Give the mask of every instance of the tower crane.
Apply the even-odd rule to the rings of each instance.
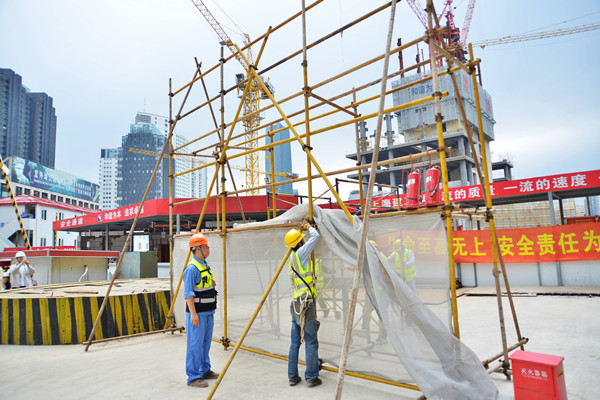
[[[258,131],[254,130],[260,125],[260,117],[257,112],[260,108],[260,100],[269,97],[256,82],[252,82],[244,100],[243,115],[243,126],[246,133],[245,138],[250,147],[254,148],[258,146]],[[237,51],[232,41],[219,23],[209,10],[202,0],[191,0],[194,5],[217,34],[222,44],[228,47],[235,57],[240,63],[244,69],[245,74],[236,74],[236,82],[238,85],[238,93],[245,88],[244,83],[250,75],[248,68],[242,57]],[[253,152],[245,156],[246,187],[251,188],[259,186],[259,152]],[[246,56],[251,65],[254,63],[251,47],[248,47]],[[274,90],[270,82],[266,82],[267,87],[272,94]],[[251,196],[258,195],[258,189],[247,193]],[[250,35],[244,34],[248,43],[250,43]]]
[[[501,38],[491,39],[473,42],[473,46],[479,46],[483,48],[490,46],[533,40],[543,39],[574,34],[586,32],[600,29],[600,23],[592,23],[573,27],[549,31],[545,31],[522,34],[506,36]]]
[[[476,0],[469,0],[465,17],[462,27],[462,33],[460,30],[455,24],[454,20],[453,5],[452,7],[453,0],[444,0],[444,8],[437,18],[440,25],[444,25],[441,22],[444,16],[448,22],[449,28],[449,32],[444,32],[443,37],[448,40],[456,50],[458,59],[464,62],[466,61],[466,51],[464,50],[469,32]],[[407,0],[408,4],[426,29],[428,29],[428,25],[427,16],[419,0]]]

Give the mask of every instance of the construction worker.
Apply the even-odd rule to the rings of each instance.
[[[7,271],[5,272],[3,272],[2,279],[2,283],[1,290],[7,290],[11,289],[10,277],[10,273]]]
[[[402,239],[400,238],[394,241],[393,246],[394,252],[389,257],[390,261],[392,261],[395,266],[397,272],[407,285],[416,293],[416,278],[415,259],[413,251],[405,248]]]
[[[289,259],[289,270],[293,291],[293,299],[290,308],[292,318],[291,341],[288,363],[288,377],[290,386],[294,386],[301,381],[298,371],[298,356],[301,343],[305,341],[305,358],[306,364],[305,379],[310,387],[320,385],[322,382],[319,376],[318,340],[317,336],[318,324],[316,317],[316,306],[315,302],[317,295],[314,279],[314,268],[310,257],[320,236],[316,228],[312,226],[306,221],[302,221],[299,226],[300,230],[292,228],[285,236],[285,245],[293,250]],[[305,244],[304,239],[305,235],[300,232],[308,230],[311,238]]]
[[[189,241],[189,246],[193,256],[191,262],[185,269],[183,273],[184,287],[184,296],[186,303],[186,334],[187,338],[186,361],[187,385],[197,387],[208,387],[207,379],[217,379],[219,374],[212,371],[209,356],[214,324],[214,315],[217,304],[217,298],[216,283],[206,259],[210,253],[208,242],[204,234],[193,234]]]
[[[8,272],[11,276],[10,280],[13,288],[19,288],[35,286],[32,279],[35,270],[32,266],[27,259],[25,252],[19,250],[16,254],[17,263],[15,265],[11,266]]]

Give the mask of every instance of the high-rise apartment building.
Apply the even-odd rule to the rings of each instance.
[[[203,169],[179,176],[174,179],[173,197],[178,198],[193,198],[204,197],[206,194],[206,171]],[[168,136],[169,130],[169,121],[167,117],[155,114],[143,112],[137,112],[135,119],[135,123],[148,123],[153,125],[166,136]],[[190,169],[197,165],[192,158],[179,157],[174,159],[173,167],[175,175]],[[184,136],[173,133],[173,147],[177,148],[184,145],[188,141]],[[187,153],[189,148],[183,147],[179,152]],[[164,197],[168,197],[168,193]]]
[[[207,176],[206,169],[202,169],[191,173],[191,192],[189,197],[194,198],[201,198],[206,197],[207,193]],[[186,195],[181,197],[187,197]]]
[[[164,134],[164,135],[168,135],[169,131],[169,121],[167,117],[149,113],[143,112],[137,112],[135,119],[135,124],[141,123],[152,124],[156,126],[158,130]]]
[[[0,69],[0,153],[2,157],[16,156],[54,169],[55,163],[56,126],[57,120],[52,98],[45,93],[31,93],[29,89],[22,85],[22,77],[10,69]]]
[[[173,196],[176,198],[200,198],[206,196],[206,191],[207,181],[205,169],[200,169],[174,178]],[[195,162],[199,159],[184,157],[178,157],[174,159],[173,167],[175,175],[196,167],[200,165]],[[174,148],[182,146],[188,142],[187,138],[174,133],[173,138]],[[183,147],[178,152],[188,153],[188,147]]]
[[[165,141],[165,137],[155,125],[146,123],[130,124],[130,132],[122,138],[121,155],[118,161],[117,195],[119,207],[137,203],[141,201],[156,164],[156,157],[129,151],[130,148],[145,150],[160,153]],[[164,160],[158,170],[148,194],[147,200],[168,197],[169,169],[168,160]]]
[[[281,176],[275,176],[275,182],[282,182],[291,179],[292,175],[294,175],[292,171],[292,165],[291,146],[289,142],[275,147],[274,152],[274,169],[275,173],[280,175],[284,174],[289,175],[289,177]],[[276,193],[281,194],[287,194],[292,195],[297,194],[297,190],[294,190],[292,184],[287,184],[277,187]],[[273,142],[276,142],[290,138],[290,133],[288,129],[273,133]],[[271,169],[270,153],[268,150],[265,154],[265,176],[268,180]],[[273,125],[273,131],[283,128],[282,123],[277,123]],[[266,192],[271,193],[271,191],[269,187]],[[270,128],[267,126],[267,132],[270,132]],[[271,141],[267,140],[267,144]]]
[[[135,118],[136,123],[131,125],[129,133],[122,137],[121,147],[116,149],[102,149],[99,167],[99,176],[101,188],[102,209],[110,209],[140,202],[156,164],[156,155],[160,154],[168,134],[169,126],[167,118],[159,115],[139,112]],[[173,198],[191,198],[204,197],[206,193],[206,173],[204,169],[176,177],[173,181]],[[158,170],[147,199],[169,198],[169,159],[165,157]],[[180,173],[191,168],[196,165],[192,159],[183,157],[178,157],[173,160],[173,173]],[[172,141],[175,147],[183,146],[187,141],[185,137],[175,134]],[[133,148],[137,150],[146,150],[153,154],[149,155],[129,150]],[[186,152],[188,148],[184,147],[181,151]]]
[[[108,210],[116,208],[119,206],[119,199],[117,196],[118,185],[117,184],[119,179],[118,172],[119,158],[121,154],[121,148],[116,148],[112,149],[101,149],[100,163],[99,168],[100,200],[101,210]]]

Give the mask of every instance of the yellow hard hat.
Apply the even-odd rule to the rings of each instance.
[[[291,229],[285,236],[285,241],[286,247],[291,248],[298,244],[303,238],[306,234],[302,234],[299,230],[295,229]]]

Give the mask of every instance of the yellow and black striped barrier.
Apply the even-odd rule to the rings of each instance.
[[[52,297],[0,298],[0,344],[38,345],[67,344],[83,343],[87,340],[103,300],[101,297]],[[111,296],[95,334],[95,339],[101,339],[159,330],[164,326],[171,301],[169,290],[126,295]]]

